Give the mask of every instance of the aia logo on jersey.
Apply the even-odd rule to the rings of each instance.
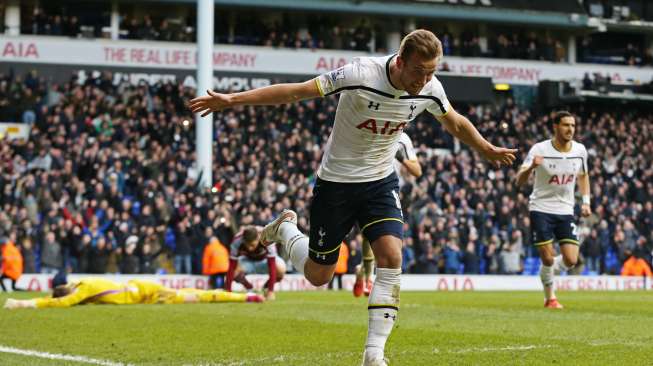
[[[548,183],[551,184],[560,185],[564,185],[575,182],[574,181],[575,175],[572,174],[568,175],[563,174],[559,176],[557,175],[552,175]]]
[[[359,129],[365,129],[375,134],[386,135],[392,135],[403,130],[407,123],[403,122],[397,124],[393,127],[391,126],[392,122],[388,121],[383,122],[379,121],[378,122],[374,119],[370,119],[356,126]]]

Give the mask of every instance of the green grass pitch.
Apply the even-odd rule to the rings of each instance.
[[[132,365],[359,365],[367,328],[366,298],[353,298],[349,292],[307,292],[303,293],[277,293],[277,301],[264,304],[207,304],[185,305],[81,306],[62,309],[0,311],[0,346],[85,357]],[[562,311],[542,308],[542,295],[538,292],[403,292],[398,321],[385,349],[391,365],[653,365],[653,292],[635,292],[562,292],[557,295],[566,308]],[[0,365],[83,365],[83,362],[62,361],[0,352]],[[26,298],[34,294],[22,293],[19,297]],[[4,293],[0,298],[2,304],[7,297]]]

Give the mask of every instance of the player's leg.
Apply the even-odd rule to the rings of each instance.
[[[229,292],[221,290],[202,290],[189,288],[186,288],[174,291],[174,296],[161,296],[162,299],[166,299],[165,303],[179,304],[198,303],[214,303],[237,302],[263,302],[264,298],[260,295],[252,293],[241,293]]]
[[[238,258],[238,262],[234,279],[235,282],[239,283],[244,286],[247,290],[251,290],[253,287],[252,283],[247,280],[246,275],[254,272],[255,264],[254,266],[254,261],[250,260],[246,256],[242,256]]]
[[[579,242],[577,234],[577,227],[574,222],[574,219],[572,215],[557,215],[554,230],[554,234],[559,243],[561,254],[554,259],[554,268],[563,271],[567,271],[575,266],[578,262],[579,246]]]
[[[369,240],[365,237],[363,237],[362,250],[362,263],[356,266],[355,281],[353,289],[353,293],[355,297],[359,297],[363,295],[364,292],[367,297],[371,289],[371,276],[373,271],[374,255]]]
[[[368,334],[365,346],[365,362],[374,360],[383,359],[386,342],[392,330],[398,314],[400,298],[401,252],[402,240],[392,235],[383,235],[372,243],[377,262],[377,273],[373,287],[368,300]]]
[[[281,257],[277,256],[275,258],[276,275],[274,281],[276,283],[282,280],[285,274],[286,270],[286,265],[284,261]],[[254,264],[253,270],[247,273],[261,274],[264,275],[269,275],[268,261],[267,258],[256,262],[252,261]],[[263,286],[266,290],[268,286],[267,280]]]
[[[280,282],[284,277],[287,270],[285,261],[280,257],[278,255],[275,259],[276,265],[276,282]]]
[[[337,183],[325,181],[318,179],[313,191],[310,213],[310,220],[311,224],[309,237],[300,232],[296,224],[296,214],[291,211],[284,211],[281,216],[266,226],[262,234],[262,241],[280,243],[288,254],[295,269],[304,274],[307,280],[315,286],[321,286],[327,284],[333,277],[342,241],[355,222],[357,196],[355,191],[360,184]]]
[[[2,274],[0,277],[0,289],[1,287],[3,292],[7,292],[7,290],[4,284],[4,282],[5,278],[9,278]]]
[[[538,252],[541,260],[540,277],[543,287],[546,308],[557,303],[554,286],[554,260],[555,252],[553,246],[552,216],[545,213],[534,211],[530,211],[532,241]]]
[[[363,263],[364,281],[365,285],[364,288],[364,292],[365,296],[369,296],[372,290],[373,285],[372,276],[374,269],[374,260],[375,260],[373,251],[369,242],[366,238],[364,241],[362,255],[363,253]]]
[[[395,174],[387,178],[370,185],[367,194],[366,206],[359,218],[359,223],[363,235],[370,240],[377,264],[376,276],[373,288],[368,300],[368,332],[365,349],[363,365],[385,365],[384,356],[385,345],[397,318],[399,306],[399,298],[401,275],[401,253],[403,237],[403,219],[398,194],[398,182]]]

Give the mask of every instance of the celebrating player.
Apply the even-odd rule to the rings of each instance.
[[[584,145],[573,140],[575,129],[575,119],[569,112],[559,111],[553,117],[554,138],[536,144],[531,148],[516,177],[516,183],[520,186],[526,183],[531,173],[535,172],[534,188],[529,200],[529,207],[532,230],[532,241],[537,248],[542,262],[540,273],[545,295],[545,307],[561,309],[564,307],[557,300],[554,289],[554,269],[566,271],[577,264],[579,249],[577,228],[574,222],[574,192],[577,179],[582,197],[581,216],[591,215],[590,200],[590,186],[587,161],[587,152]],[[555,256],[553,244],[555,239],[559,243],[561,255]]]
[[[274,292],[275,283],[281,281],[286,270],[285,262],[278,256],[275,244],[264,246],[259,245],[260,235],[263,228],[258,226],[252,226],[244,229],[234,237],[230,246],[230,254],[229,267],[225,287],[226,291],[231,291],[232,282],[235,280],[249,290],[254,287],[246,278],[246,274],[261,274],[268,273],[269,277],[266,286],[265,294],[267,300],[274,300],[275,297]]]
[[[3,307],[7,309],[28,308],[35,308],[70,307],[75,305],[94,304],[112,304],[117,305],[140,304],[172,304],[195,303],[244,302],[263,302],[264,298],[260,295],[251,293],[245,294],[239,294],[216,290],[209,291],[189,288],[179,289],[179,290],[168,288],[153,282],[141,280],[132,280],[124,284],[100,278],[85,278],[80,281],[57,285],[54,289],[51,297],[45,297],[26,300],[8,299]]]
[[[384,348],[398,314],[403,230],[403,218],[398,195],[398,179],[392,165],[398,140],[406,124],[426,109],[435,116],[448,131],[497,165],[513,163],[515,150],[496,147],[484,139],[468,119],[457,113],[449,103],[441,84],[434,75],[442,53],[442,44],[434,34],[426,30],[415,30],[403,38],[398,54],[382,57],[361,57],[342,67],[302,83],[280,84],[233,94],[224,94],[208,91],[208,95],[193,99],[190,104],[192,111],[203,115],[240,105],[273,105],[332,95],[340,93],[333,130],[327,142],[314,187],[310,213],[310,233],[308,238],[298,230],[296,212],[285,210],[263,229],[262,238],[263,243],[281,243],[293,264],[313,285],[320,286],[328,283],[333,275],[342,241],[356,223],[371,243],[377,265],[377,275],[368,302],[368,332],[363,361],[363,365],[385,365]]]

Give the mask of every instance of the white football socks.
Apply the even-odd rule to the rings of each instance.
[[[560,270],[558,271],[564,272],[568,271],[570,269],[564,262],[562,255],[557,255],[559,256],[554,257],[554,262],[553,266],[555,270]]]
[[[304,267],[308,258],[309,248],[309,238],[300,232],[296,225],[290,222],[284,222],[280,224],[278,234],[281,239],[281,243],[288,254],[294,269],[303,274],[304,274]]]
[[[379,357],[383,357],[385,344],[391,332],[397,317],[399,305],[399,298],[401,269],[377,268],[376,272],[376,277],[373,288],[368,301],[368,333],[365,348],[366,355],[374,358]]]
[[[554,281],[553,283],[554,275],[554,266],[546,266],[542,264],[540,268],[540,278],[543,285],[546,300],[553,299],[551,298],[556,298],[554,290]]]

